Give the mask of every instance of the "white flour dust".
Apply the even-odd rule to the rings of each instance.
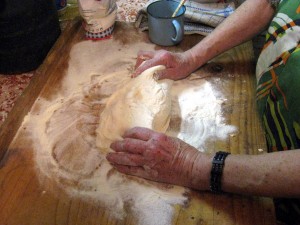
[[[209,138],[226,139],[230,133],[237,131],[235,127],[224,123],[221,111],[221,106],[224,101],[220,93],[213,89],[212,85],[208,82],[202,79],[198,80],[193,80],[193,73],[189,80],[176,81],[172,89],[172,99],[173,97],[172,109],[173,117],[180,118],[180,129],[174,131],[172,127],[167,131],[167,134],[178,137],[196,148],[200,151],[205,151],[205,143]]]
[[[138,50],[152,50],[154,46],[146,44],[139,44],[128,46],[124,46],[113,40],[98,42],[85,41],[74,46],[72,50],[67,73],[62,85],[61,91],[50,99],[39,99],[35,104],[35,110],[26,117],[26,126],[30,127],[31,137],[34,143],[36,166],[42,176],[55,181],[69,194],[73,197],[79,197],[90,200],[105,206],[116,218],[121,220],[129,212],[135,216],[138,224],[145,225],[158,225],[171,224],[174,213],[173,205],[184,204],[187,200],[186,194],[187,190],[181,187],[150,182],[139,178],[129,177],[115,171],[107,161],[104,154],[99,151],[96,146],[96,132],[99,122],[99,118],[108,97],[129,80]],[[172,112],[170,124],[167,134],[177,136],[202,151],[208,138],[217,138],[222,139],[227,138],[230,133],[235,131],[235,127],[224,124],[221,114],[221,104],[223,100],[217,96],[210,83],[204,80],[191,80],[175,81],[171,91],[172,99]]]

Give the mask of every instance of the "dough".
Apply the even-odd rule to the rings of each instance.
[[[137,77],[132,79],[120,89],[111,95],[107,102],[105,109],[101,112],[99,125],[96,131],[97,135],[96,144],[103,151],[108,151],[111,143],[117,140],[122,140],[122,136],[126,130],[137,126],[149,128],[159,132],[165,132],[169,126],[171,109],[171,97],[170,92],[173,81],[168,79],[160,80],[156,80],[154,77],[155,72],[166,68],[163,66],[156,66],[146,70],[142,74]]]

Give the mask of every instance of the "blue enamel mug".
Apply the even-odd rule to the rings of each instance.
[[[157,1],[152,3],[148,5],[147,10],[148,19],[149,35],[149,39],[154,43],[158,45],[165,46],[171,46],[179,44],[182,40],[184,35],[184,14],[186,10],[185,5],[181,6],[176,15],[177,16],[171,17],[180,3],[175,1],[169,0],[163,0],[161,1]]]

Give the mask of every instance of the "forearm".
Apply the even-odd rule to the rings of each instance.
[[[278,197],[300,197],[300,191],[299,187],[300,183],[300,177],[297,172],[300,171],[300,165],[299,161],[300,157],[300,150],[289,150],[291,151],[278,152],[259,155],[248,156],[246,155],[231,155],[226,159],[223,176],[222,185],[224,191],[236,193],[267,196]]]
[[[300,149],[297,150],[291,150],[282,152],[268,153],[260,155],[230,155],[226,158],[222,178],[222,190],[225,192],[247,195],[251,195],[275,197],[300,197],[300,177],[297,172],[300,171]],[[193,174],[193,182],[191,186],[193,188],[201,190],[209,190],[209,184],[210,174],[213,155],[205,155],[199,154],[199,156],[195,163]],[[211,163],[207,164],[207,159]]]
[[[231,48],[251,39],[257,34],[267,27],[271,20],[275,10],[271,7],[270,3],[266,0],[247,0],[230,16],[214,30],[211,34],[206,37],[193,48],[185,52],[191,59],[195,68],[196,69],[204,64],[211,59],[220,54],[230,49]]]

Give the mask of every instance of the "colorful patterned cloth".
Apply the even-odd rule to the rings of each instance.
[[[276,15],[271,23],[266,36],[266,43],[258,60],[256,73],[257,77],[257,100],[259,112],[266,132],[268,147],[269,152],[300,148],[300,54],[300,0],[281,0],[278,6]],[[283,224],[292,225],[300,224],[300,199],[281,199],[274,199],[277,219]]]
[[[278,11],[269,28],[266,38],[266,43],[258,60],[257,68],[256,72],[258,84],[257,91],[257,99],[259,111],[266,131],[268,146],[270,151],[276,151],[300,148],[300,96],[299,92],[300,88],[300,50],[299,46],[300,40],[300,0],[281,0]]]

